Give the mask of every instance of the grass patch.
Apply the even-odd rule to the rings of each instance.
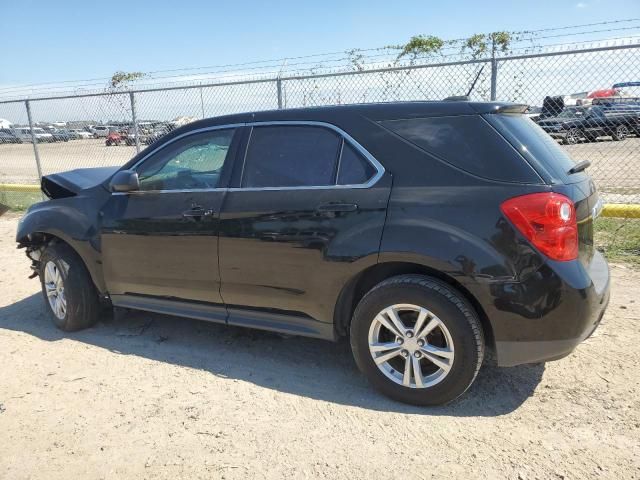
[[[609,261],[618,262],[624,262],[640,268],[640,219],[607,218],[601,217],[595,221],[594,239],[596,247],[603,252]]]
[[[18,211],[25,211],[31,204],[43,201],[43,195],[39,192],[27,192],[5,191],[0,191],[0,204],[7,206],[9,210]]]

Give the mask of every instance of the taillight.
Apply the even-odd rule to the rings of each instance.
[[[552,260],[567,261],[576,259],[578,255],[578,232],[575,208],[573,202],[567,197],[562,194],[550,193],[535,193],[512,198],[501,204],[501,209],[503,213],[526,238],[541,252]]]

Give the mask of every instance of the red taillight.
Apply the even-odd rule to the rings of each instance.
[[[509,199],[500,205],[502,212],[527,239],[540,251],[552,260],[567,261],[576,259],[578,255],[578,232],[575,208],[573,202],[566,196],[555,193],[535,193]]]

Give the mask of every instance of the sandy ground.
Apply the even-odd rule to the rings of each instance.
[[[588,159],[593,163],[588,172],[594,179],[608,202],[627,202],[636,203],[640,202],[640,138],[630,137],[623,141],[615,142],[604,136],[596,142],[579,144],[571,146],[563,146],[574,159],[581,160]],[[103,139],[89,139],[65,142],[39,144],[42,172],[48,174],[83,167],[118,166],[123,165],[135,155],[135,147],[119,146],[106,147]],[[0,183],[37,183],[37,171],[34,158],[33,146],[29,144],[0,144]]]
[[[640,325],[639,272],[617,265],[612,267],[614,285],[611,305],[600,329],[568,358],[548,364],[501,369],[484,367],[469,392],[449,406],[431,409],[417,408],[392,402],[374,392],[358,372],[345,342],[337,344],[302,338],[284,338],[272,334],[149,314],[133,314],[107,320],[86,331],[67,335],[55,329],[46,315],[36,280],[28,280],[28,262],[14,244],[17,217],[4,215],[0,221],[0,478],[90,479],[263,478],[387,478],[640,479]]]

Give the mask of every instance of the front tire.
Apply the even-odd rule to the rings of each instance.
[[[430,277],[418,275],[402,275],[383,281],[366,294],[356,308],[351,326],[351,345],[354,357],[359,368],[374,387],[392,399],[415,405],[426,406],[440,405],[451,401],[464,393],[475,379],[484,358],[484,336],[477,314],[460,293],[445,283]]]
[[[40,259],[39,274],[42,290],[48,310],[56,326],[64,331],[75,331],[90,327],[98,320],[100,309],[99,298],[90,276],[82,260],[71,248],[64,244],[56,243],[48,246],[43,253]]]
[[[629,134],[628,129],[625,125],[618,125],[615,129],[612,134],[612,139],[615,141],[621,141],[625,139],[628,135]]]
[[[563,141],[564,144],[569,145],[573,145],[577,144],[582,136],[579,129],[575,128],[570,128],[567,132],[565,137]]]

